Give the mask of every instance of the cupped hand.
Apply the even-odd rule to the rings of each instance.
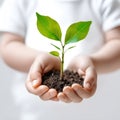
[[[54,89],[50,89],[46,86],[45,85],[41,85],[42,81],[42,75],[47,72],[53,69],[58,70],[60,69],[60,60],[59,58],[49,54],[50,53],[46,53],[44,52],[39,55],[38,56],[34,61],[32,65],[28,74],[28,76],[26,82],[26,87],[29,92],[33,94],[37,95],[43,100],[58,100],[57,97],[57,91]]]
[[[68,86],[64,87],[63,92],[59,93],[58,95],[58,99],[64,102],[68,103],[72,102],[76,102],[77,103],[82,101],[83,99],[88,98],[94,95],[95,91],[96,91],[97,83],[97,73],[95,69],[94,65],[91,58],[88,56],[76,56],[75,58],[71,60],[70,64],[68,65],[68,69],[73,71],[77,72],[84,77],[84,79],[83,88],[81,85],[77,84],[76,83],[71,86],[72,87]]]

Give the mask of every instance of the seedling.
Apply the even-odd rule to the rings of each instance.
[[[64,40],[62,40],[62,34],[60,26],[57,21],[48,16],[41,15],[38,13],[36,13],[37,19],[37,27],[39,32],[44,36],[48,38],[50,38],[50,40],[54,40],[59,42],[61,44],[58,46],[56,45],[51,43],[51,45],[57,49],[57,51],[52,51],[49,53],[60,58],[61,61],[60,76],[62,79],[64,68],[64,57],[66,52],[71,49],[75,47],[76,46],[71,45],[70,47],[67,47],[68,44],[73,43],[79,42],[80,40],[84,40],[87,35],[88,34],[91,23],[91,21],[82,21],[71,24],[68,28],[66,32],[66,34]]]

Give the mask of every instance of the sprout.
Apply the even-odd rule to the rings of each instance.
[[[52,51],[49,53],[60,58],[61,61],[60,76],[62,79],[64,68],[64,57],[66,52],[71,49],[75,47],[76,46],[71,46],[66,49],[66,46],[71,43],[75,43],[85,39],[85,38],[87,35],[89,31],[90,26],[92,22],[90,21],[82,21],[71,24],[68,28],[66,32],[65,39],[66,40],[62,41],[62,34],[60,26],[57,21],[48,16],[44,16],[39,14],[40,13],[36,13],[37,19],[37,27],[39,32],[44,36],[48,38],[50,38],[50,40],[54,40],[59,42],[60,44],[60,46],[58,46],[56,45],[51,43],[52,46],[54,47],[59,51]]]

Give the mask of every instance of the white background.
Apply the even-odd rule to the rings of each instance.
[[[106,80],[104,81],[98,81],[98,93],[94,98],[95,104],[91,104],[94,106],[91,106],[91,111],[94,111],[94,115],[97,117],[92,117],[96,119],[85,119],[88,120],[120,120],[120,84],[120,71],[116,72],[114,72],[114,73],[110,75],[106,75]],[[11,91],[12,85],[14,81],[13,79],[12,81],[12,77],[14,73],[14,72],[11,68],[7,67],[4,62],[0,58],[0,120],[19,120],[19,110],[14,102],[13,97]],[[0,4],[1,4],[3,0],[0,0]],[[112,80],[108,80],[112,78]],[[91,116],[90,118],[92,118]],[[100,96],[102,97],[99,97]],[[99,101],[96,101],[97,100]],[[102,117],[99,117],[100,116]]]
[[[0,120],[20,120],[18,119],[19,117],[19,108],[18,110],[17,105],[15,105],[12,94],[11,90],[13,82],[15,82],[12,79],[12,77],[14,73],[14,71],[10,68],[2,61],[1,56],[0,58]],[[0,0],[0,6],[1,6],[4,0]],[[1,40],[1,35],[0,38]]]

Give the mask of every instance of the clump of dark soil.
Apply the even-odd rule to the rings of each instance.
[[[84,80],[82,76],[81,76],[76,72],[70,71],[68,70],[64,71],[62,79],[60,77],[60,72],[59,71],[51,70],[53,71],[49,71],[49,72],[44,74],[42,78],[42,84],[48,86],[49,88],[53,88],[57,90],[57,92],[62,92],[63,88],[66,86],[70,86],[74,83],[77,83],[81,85],[82,86],[83,86],[83,82]]]

